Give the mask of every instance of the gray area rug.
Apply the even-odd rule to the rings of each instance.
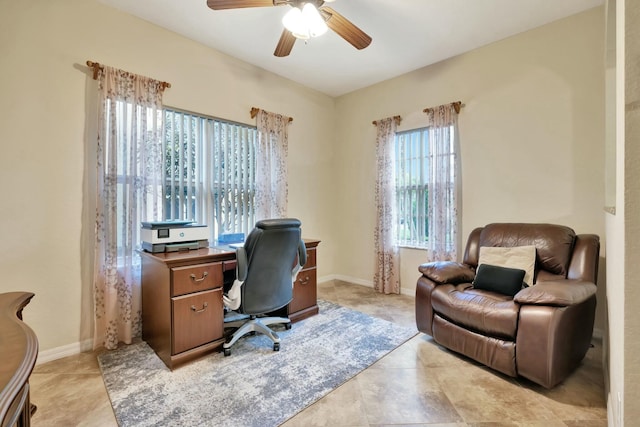
[[[230,356],[224,357],[222,353],[214,353],[171,371],[163,363],[146,343],[141,342],[99,355],[98,360],[119,426],[247,426],[266,427],[279,425],[342,384],[416,334],[417,330],[400,326],[329,302],[319,301],[320,314],[293,324],[292,330],[276,329],[281,339],[281,350],[274,353],[270,339],[260,335],[243,338],[234,345]]]

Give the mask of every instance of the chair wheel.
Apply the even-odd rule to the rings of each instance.
[[[225,357],[230,356],[231,352],[231,349],[229,348],[224,348],[223,351],[224,351],[224,355]]]
[[[273,346],[273,350],[275,351],[279,351],[280,349],[280,343],[274,343]]]
[[[292,327],[291,323],[285,323],[284,325],[286,330],[290,330]]]

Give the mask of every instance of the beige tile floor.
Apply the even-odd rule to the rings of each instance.
[[[333,426],[366,427],[395,426],[464,427],[598,427],[607,425],[600,343],[595,341],[583,363],[574,374],[553,390],[546,390],[527,381],[506,377],[439,347],[425,334],[419,334],[367,369],[285,423],[283,427]],[[39,407],[32,421],[32,426],[117,426],[96,360],[96,353],[84,353],[36,366],[31,377],[32,401]],[[331,280],[318,286],[319,298],[334,302],[404,325],[415,327],[413,297],[376,294],[371,288]]]

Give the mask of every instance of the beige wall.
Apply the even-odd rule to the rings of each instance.
[[[462,232],[464,241],[473,228],[497,221],[544,222],[567,224],[580,233],[600,234],[604,245],[604,67],[604,8],[596,8],[588,11],[338,98],[336,156],[341,190],[338,194],[340,213],[338,246],[351,248],[350,252],[336,260],[336,276],[354,277],[362,283],[371,283],[374,259],[373,254],[374,205],[375,131],[372,120],[397,115],[412,117],[426,107],[459,100],[466,104],[459,118],[462,161],[462,181],[463,201]],[[404,250],[401,254],[401,275],[403,293],[413,294],[418,273],[417,266],[426,259],[424,251]],[[603,314],[601,306],[597,325],[602,326]],[[604,285],[600,291],[604,300]]]
[[[640,151],[638,143],[640,135],[640,65],[640,5],[637,1],[621,0],[607,0],[607,8],[612,17],[606,21],[616,28],[607,30],[609,40],[615,36],[615,86],[607,89],[615,92],[614,119],[607,115],[608,120],[614,121],[615,133],[606,143],[615,145],[615,214],[608,214],[606,218],[607,236],[607,255],[610,260],[607,271],[608,335],[608,355],[605,371],[607,383],[608,425],[614,427],[637,425],[640,412],[637,402],[640,395],[640,376],[638,368],[640,364],[640,317],[637,312],[640,293],[638,285],[640,246],[638,238],[640,234],[640,220],[637,213],[640,209]]]
[[[624,44],[624,23],[617,25],[616,0],[608,0],[606,8],[606,122],[607,171],[606,202],[611,208],[605,215],[605,222],[607,239],[605,250],[608,262],[606,271],[607,289],[606,295],[607,321],[605,339],[603,343],[603,365],[607,395],[608,425],[613,427],[622,426],[622,402],[624,382],[624,259],[624,193],[624,118],[619,112],[624,110],[624,84],[620,84],[624,79],[624,50],[615,44]],[[620,4],[618,13],[622,18],[624,11],[624,4]]]
[[[624,306],[618,305],[613,309],[625,312],[622,327],[625,336],[622,343],[624,350],[624,359],[612,359],[612,364],[622,361],[624,386],[622,388],[622,413],[623,425],[628,426],[637,425],[640,418],[640,407],[637,403],[640,398],[640,318],[638,311],[640,300],[640,288],[639,284],[640,270],[640,215],[640,137],[640,5],[637,1],[625,0],[622,12],[624,17],[620,35],[624,40],[621,51],[624,55],[624,72],[622,90],[624,90],[624,105],[619,111],[620,116],[624,115],[624,130],[622,134],[623,142],[624,174],[623,199],[625,213],[622,217],[624,222],[624,281],[623,289],[618,288],[623,295]]]
[[[165,92],[164,100],[167,105],[246,123],[255,123],[248,114],[252,105],[294,117],[290,130],[290,161],[289,214],[302,219],[305,236],[326,239],[319,250],[319,274],[324,277],[333,270],[332,241],[326,237],[332,232],[333,180],[333,127],[334,99],[222,54],[155,26],[92,1],[80,0],[60,0],[53,2],[22,0],[18,2],[2,1],[0,14],[2,77],[0,81],[0,118],[2,153],[0,157],[0,180],[5,183],[0,210],[0,269],[2,276],[0,292],[25,289],[37,295],[23,314],[38,336],[41,350],[58,349],[63,353],[77,347],[92,334],[91,292],[91,256],[93,223],[91,205],[92,180],[84,179],[96,173],[91,148],[85,144],[85,126],[92,117],[94,81],[89,78],[85,60],[92,60],[170,82],[173,86]]]

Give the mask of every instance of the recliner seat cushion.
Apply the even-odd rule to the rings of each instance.
[[[519,305],[514,302],[512,297],[489,291],[473,289],[470,283],[458,285],[440,285],[433,290],[431,297],[432,306],[434,311],[455,324],[460,325],[488,336],[515,341],[518,319]]]

